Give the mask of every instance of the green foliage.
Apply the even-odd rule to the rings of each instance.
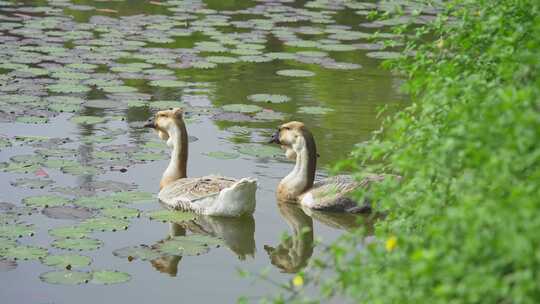
[[[370,194],[375,210],[387,212],[387,217],[376,224],[376,241],[359,247],[364,240],[362,231],[351,232],[328,248],[330,262],[312,268],[332,268],[335,275],[320,284],[322,295],[330,297],[338,292],[361,303],[537,303],[540,299],[540,257],[538,253],[540,224],[540,150],[537,145],[540,141],[540,2],[531,0],[517,1],[451,1],[433,23],[413,30],[404,52],[415,56],[407,58],[401,57],[386,64],[407,76],[405,88],[413,101],[409,107],[384,123],[383,130],[367,143],[358,146],[350,158],[340,164],[339,169],[349,168],[359,172],[375,171],[399,174],[402,178],[400,182],[390,179],[373,187]],[[306,272],[306,281],[315,276],[315,270]]]

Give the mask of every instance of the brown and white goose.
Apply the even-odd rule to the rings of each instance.
[[[352,176],[346,175],[342,175],[334,176],[315,182],[315,176],[317,160],[317,156],[316,144],[313,135],[305,126],[302,122],[293,121],[281,125],[273,135],[270,142],[280,144],[285,151],[285,154],[288,159],[296,161],[294,169],[286,176],[280,182],[277,189],[277,200],[297,203],[306,208],[317,210],[339,212],[359,213],[370,212],[370,204],[357,205],[357,202],[350,198],[350,194],[359,187],[368,186],[371,182],[383,180],[384,176],[376,175],[371,175],[360,181],[356,181]]]
[[[181,109],[177,108],[169,110],[157,112],[153,121],[148,122],[145,126],[156,130],[160,138],[167,141],[167,145],[172,148],[171,158],[168,166],[163,174],[160,184],[159,200],[169,207],[176,209],[185,210],[207,215],[235,217],[254,213],[255,207],[255,195],[257,187],[257,181],[252,178],[243,178],[238,180],[233,178],[212,175],[195,178],[187,178],[186,170],[188,155],[188,136]]]

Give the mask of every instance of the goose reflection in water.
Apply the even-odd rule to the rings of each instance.
[[[247,216],[235,218],[227,218],[199,215],[196,219],[180,223],[169,223],[169,235],[151,247],[156,247],[156,245],[177,236],[185,236],[188,231],[193,234],[216,237],[222,239],[226,247],[230,249],[237,256],[239,260],[244,260],[248,257],[253,257],[256,249],[254,234],[255,230],[255,222],[252,216]],[[182,258],[181,254],[157,258],[151,261],[152,266],[159,272],[168,274],[173,277],[178,274],[179,263]]]
[[[341,213],[323,212],[301,207],[296,204],[292,204],[285,202],[278,202],[278,206],[280,213],[287,223],[291,230],[292,235],[286,238],[276,247],[265,245],[264,248],[268,255],[272,264],[277,267],[283,272],[288,273],[296,273],[306,266],[313,253],[314,244],[313,219],[329,227],[342,230],[348,230],[362,226],[364,226],[367,235],[373,235],[373,224],[377,217],[368,215],[357,215]]]

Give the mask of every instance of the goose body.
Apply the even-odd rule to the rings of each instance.
[[[181,109],[177,108],[165,111],[159,111],[155,116],[155,120],[149,122],[145,126],[156,130],[160,138],[167,141],[167,145],[172,148],[171,157],[169,164],[162,177],[160,184],[159,200],[169,208],[195,212],[200,214],[217,216],[234,217],[251,214],[255,211],[255,195],[257,187],[257,181],[252,178],[237,179],[213,175],[194,178],[187,178],[186,170],[188,154],[188,137]]]
[[[239,180],[231,178],[219,176],[206,176],[197,178],[185,178],[179,179],[167,185],[159,192],[158,197],[161,202],[174,209],[192,211],[203,215],[226,216],[237,216],[254,213],[255,207],[255,194],[257,186],[256,180],[249,178],[243,178]]]
[[[368,187],[371,182],[383,180],[385,176],[379,175],[370,175],[360,181],[355,180],[352,176],[346,175],[340,175],[327,178],[319,181],[315,181],[315,176],[317,156],[315,141],[310,131],[300,122],[293,121],[280,126],[278,130],[272,137],[271,142],[278,143],[285,151],[286,157],[296,162],[293,170],[285,177],[281,181],[278,186],[277,193],[278,200],[296,203],[300,204],[304,208],[316,210],[337,212],[362,213],[370,211],[370,206],[368,202],[360,205],[350,197],[351,193],[360,187]]]

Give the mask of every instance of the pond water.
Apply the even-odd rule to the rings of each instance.
[[[285,282],[320,249],[310,249],[315,238],[329,243],[355,222],[355,218],[330,214],[307,214],[293,206],[277,206],[274,194],[278,181],[292,169],[293,164],[285,160],[278,149],[265,143],[278,125],[289,120],[303,121],[313,132],[318,144],[320,177],[325,175],[324,168],[347,156],[355,144],[366,140],[380,125],[379,109],[386,104],[398,109],[407,98],[398,91],[401,79],[380,68],[380,59],[396,55],[378,41],[367,38],[384,25],[368,21],[365,16],[376,4],[333,1],[84,1],[52,0],[48,1],[0,1],[0,189],[0,292],[4,303],[121,303],[234,302],[240,295],[255,300],[276,290],[270,282],[239,277],[238,269],[258,273],[264,270],[273,281]],[[173,223],[150,219],[149,213],[161,208],[156,199],[160,177],[168,162],[168,147],[143,125],[157,110],[183,106],[190,138],[188,176],[200,176],[213,173],[236,177],[252,176],[258,178],[257,207],[253,217],[237,219],[216,218],[200,216]],[[184,248],[175,254],[163,244]],[[179,244],[171,243],[171,237],[186,236]],[[283,240],[284,231],[293,236]],[[306,235],[299,232],[310,227]]]

